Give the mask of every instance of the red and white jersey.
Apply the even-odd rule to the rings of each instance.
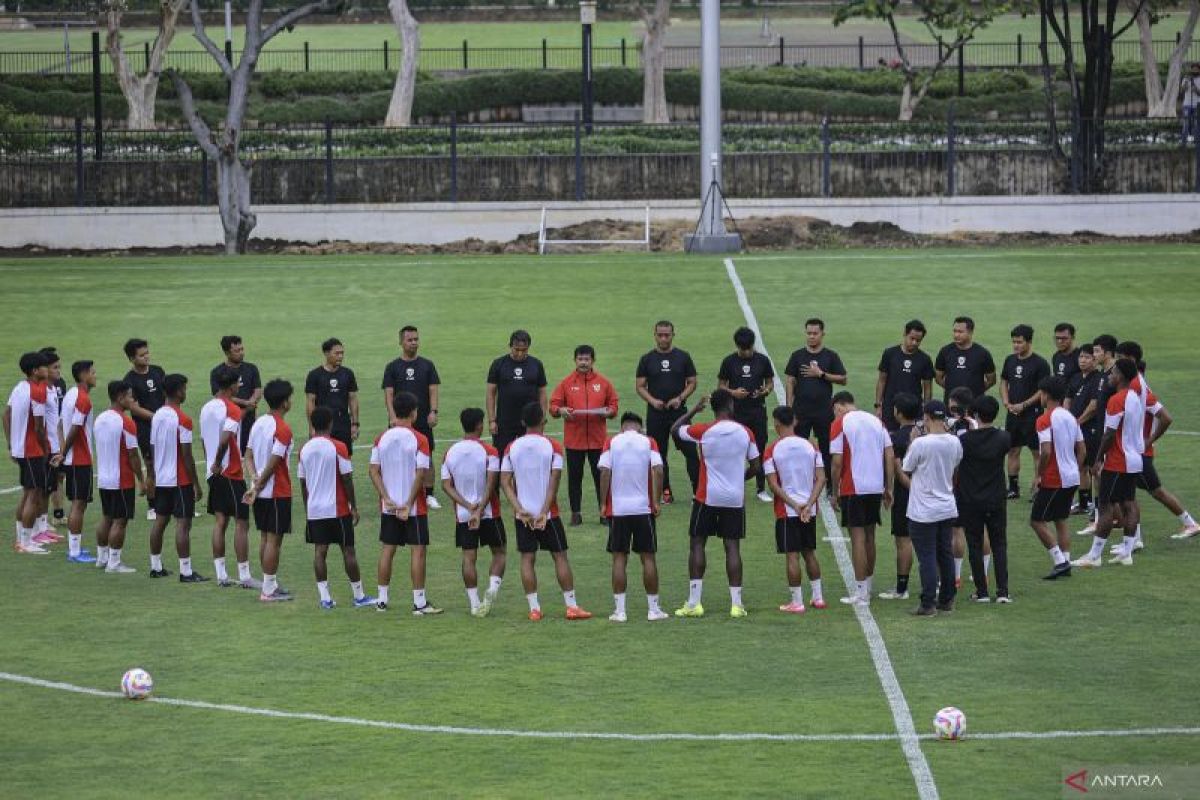
[[[1165,409],[1154,393],[1148,391],[1145,398],[1146,413],[1144,419],[1143,437],[1145,444],[1144,457],[1154,457],[1154,448],[1150,441],[1154,428],[1154,423],[1157,416]]]
[[[393,502],[398,505],[405,504],[412,493],[417,480],[417,470],[424,469],[428,470],[431,466],[430,449],[427,437],[408,426],[393,426],[377,437],[371,451],[369,463],[379,467],[383,484]],[[411,513],[419,516],[427,514],[426,495],[422,485]],[[380,512],[386,512],[382,497],[380,501]]]
[[[1036,422],[1036,429],[1039,443],[1052,443],[1050,459],[1040,476],[1041,487],[1050,489],[1078,487],[1080,480],[1080,468],[1075,456],[1075,444],[1084,440],[1083,434],[1075,417],[1071,412],[1060,406],[1039,416]]]
[[[466,500],[473,504],[479,502],[486,490],[489,473],[500,473],[500,458],[496,449],[489,444],[473,438],[459,441],[446,452],[441,471],[441,480],[451,480],[456,491]],[[482,519],[500,518],[500,503],[498,494],[493,494],[491,501],[481,510]],[[470,516],[466,508],[456,505],[456,518],[458,522],[467,522]]]
[[[348,516],[351,512],[341,477],[353,473],[353,468],[346,445],[325,435],[310,440],[302,447],[298,460],[297,476],[305,483],[307,491],[307,520],[331,519]]]
[[[501,472],[513,473],[519,503],[526,512],[536,515],[541,511],[550,488],[552,470],[563,470],[563,449],[561,444],[540,434],[526,434],[513,441],[508,447],[501,462]],[[551,501],[549,517],[557,517],[559,513],[556,498]]]
[[[43,382],[42,387],[46,395],[45,410],[45,426],[47,439],[51,454],[57,454],[61,452],[61,445],[62,439],[60,435],[61,431],[60,424],[61,409],[57,387]]]
[[[193,421],[177,406],[168,404],[160,408],[154,413],[151,423],[150,441],[153,452],[155,483],[157,487],[168,488],[190,486],[192,481],[183,464],[181,446],[185,444],[191,445],[193,441]]]
[[[811,499],[815,477],[825,466],[820,452],[807,439],[793,434],[776,441],[767,447],[764,458],[763,469],[766,474],[776,474],[783,490],[796,502],[805,504]],[[798,517],[797,512],[778,497],[774,497],[775,518]]]
[[[62,415],[63,437],[69,436],[71,429],[75,426],[79,426],[80,430],[75,439],[70,450],[64,454],[64,464],[71,466],[86,466],[92,464],[92,454],[94,447],[94,415],[89,393],[77,386],[68,390],[63,400]]]
[[[94,427],[97,478],[98,488],[107,490],[130,489],[135,485],[130,456],[130,452],[138,448],[136,425],[131,418],[110,408],[101,413],[95,420]]]
[[[744,506],[745,470],[747,461],[758,458],[760,454],[750,430],[742,424],[726,419],[708,423],[694,424],[680,428],[678,434],[681,440],[697,443],[700,451],[700,474],[695,496],[696,500],[710,506],[718,507],[739,508]]]
[[[229,442],[220,466],[220,474],[231,479],[239,479],[243,477],[240,446],[240,432],[241,410],[226,398],[214,397],[202,407],[200,415],[201,436],[204,445],[206,462],[206,475],[212,475],[216,455],[219,449],[221,435],[226,432],[231,434]]]
[[[1130,473],[1140,473],[1142,469],[1142,454],[1145,449],[1145,440],[1143,435],[1145,408],[1142,399],[1136,392],[1127,387],[1115,393],[1108,401],[1105,417],[1105,430],[1116,430],[1115,440],[1104,455],[1104,469],[1111,472]]]
[[[611,470],[610,489],[605,501],[604,515],[608,517],[642,515],[651,514],[652,468],[662,466],[663,461],[655,441],[642,433],[632,430],[619,433],[609,438],[605,443],[599,461],[599,468]]]
[[[293,435],[290,427],[281,416],[271,413],[257,419],[251,429],[247,444],[247,452],[253,453],[254,463],[260,474],[267,467],[272,455],[278,456],[279,460],[271,475],[264,484],[258,496],[265,499],[292,497],[292,490],[289,465],[289,461],[293,446]]]
[[[872,414],[855,409],[834,420],[830,432],[830,454],[842,454],[841,475],[833,477],[839,481],[838,496],[881,494],[885,489],[884,451],[891,448],[891,440],[881,421]]]
[[[35,384],[23,379],[13,389],[8,400],[11,413],[10,455],[15,458],[34,458],[47,455],[37,437],[35,420],[40,418],[45,424],[47,400],[46,386],[43,382]]]

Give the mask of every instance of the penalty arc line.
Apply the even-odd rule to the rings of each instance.
[[[789,734],[785,733],[721,733],[701,734],[680,732],[642,733],[501,729],[407,723],[305,712],[297,712],[165,697],[151,697],[143,701],[149,704],[290,720],[336,724],[406,732],[494,737],[579,740],[718,742],[844,742],[858,743],[891,742],[901,739],[898,733]],[[1152,728],[1123,729],[986,732],[970,735],[973,740],[1033,740],[1075,738],[1153,736],[1200,736],[1200,727],[1156,727]],[[110,700],[124,700],[121,693],[0,671],[0,681]],[[935,734],[923,734],[919,739],[936,739]]]
[[[902,748],[921,800],[935,800],[940,796],[929,765],[922,750],[909,707],[894,670],[879,628],[868,605],[853,605],[855,614],[866,639],[872,660],[890,709]],[[829,536],[844,583],[849,591],[853,592],[854,578],[850,555],[832,507],[823,497],[820,503],[822,517]],[[727,258],[724,262],[728,277],[732,284],[747,325],[755,333],[758,349],[770,360],[763,336],[733,261]],[[777,399],[785,396],[779,372],[771,362]]]

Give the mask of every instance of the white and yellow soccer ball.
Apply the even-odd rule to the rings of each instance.
[[[146,670],[139,668],[133,668],[124,673],[121,682],[121,689],[124,696],[129,699],[134,700],[144,699],[152,693],[154,684],[152,677]]]
[[[958,708],[951,706],[940,709],[936,714],[933,720],[934,731],[940,739],[953,741],[961,739],[965,736],[967,725],[965,714]]]

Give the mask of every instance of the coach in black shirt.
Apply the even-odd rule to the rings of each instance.
[[[433,429],[437,425],[440,378],[433,361],[418,355],[420,340],[418,328],[407,324],[399,332],[402,355],[389,363],[385,368],[382,385],[389,426],[396,421],[393,400],[397,392],[410,392],[418,401],[417,417],[412,427],[426,436],[432,454],[435,443]],[[440,508],[436,500],[432,500],[435,469],[428,469],[426,473],[426,491],[431,508]]]
[[[501,455],[512,441],[524,434],[525,430],[520,413],[526,404],[537,401],[542,407],[543,413],[547,413],[547,378],[542,362],[528,353],[531,342],[531,335],[525,330],[516,330],[511,334],[509,342],[509,353],[494,360],[488,370],[486,404],[493,445]]]
[[[1090,508],[1092,500],[1091,483],[1091,468],[1095,461],[1102,432],[1104,409],[1099,403],[1106,382],[1104,374],[1097,370],[1094,353],[1089,348],[1080,348],[1079,353],[1079,369],[1072,378],[1069,386],[1065,405],[1078,421],[1085,441],[1086,453],[1084,463],[1080,464],[1080,488],[1078,502],[1073,512],[1084,513]]]
[[[1004,430],[1010,435],[1011,447],[1007,460],[1008,476],[1008,500],[1019,497],[1020,452],[1024,446],[1034,453],[1035,467],[1039,445],[1035,423],[1042,410],[1038,402],[1040,397],[1038,385],[1043,379],[1051,375],[1051,368],[1048,362],[1032,350],[1033,327],[1021,323],[1010,331],[1013,353],[1006,357],[1001,374],[1000,398],[1007,411]]]
[[[1072,379],[1080,370],[1078,358],[1080,350],[1074,344],[1076,330],[1074,324],[1062,322],[1055,326],[1054,335],[1055,351],[1052,355],[1051,364],[1053,375],[1062,378],[1069,386]]]
[[[133,387],[135,404],[131,411],[137,430],[139,448],[144,458],[152,468],[150,436],[151,423],[154,413],[166,403],[162,385],[167,373],[159,366],[150,364],[150,352],[147,340],[134,338],[127,341],[124,346],[124,351],[132,366],[123,379]]]
[[[944,398],[948,403],[950,391],[961,386],[968,388],[974,398],[982,395],[996,383],[996,368],[990,352],[985,348],[973,342],[974,322],[972,318],[963,316],[955,318],[953,326],[953,341],[940,349],[935,360],[935,380],[944,390]]]
[[[245,348],[241,337],[236,335],[223,336],[220,343],[226,361],[214,367],[210,373],[210,387],[212,395],[216,395],[219,388],[217,378],[219,372],[224,368],[232,369],[238,376],[238,384],[237,389],[231,401],[243,411],[239,439],[241,452],[245,452],[249,434],[255,419],[257,403],[262,399],[262,384],[258,368],[253,364],[244,360]]]
[[[771,392],[775,375],[769,357],[754,350],[756,338],[754,332],[746,327],[740,327],[734,334],[733,339],[737,350],[722,361],[718,373],[719,387],[730,391],[734,397],[734,420],[752,430],[759,451],[765,451],[768,437],[767,418],[765,399]],[[760,465],[755,477],[756,491],[765,503],[774,499],[765,489],[765,475]]]
[[[674,494],[671,489],[668,459],[668,445],[672,438],[670,432],[674,421],[687,412],[686,400],[696,389],[696,370],[689,354],[673,346],[675,331],[672,321],[660,320],[654,327],[655,348],[644,355],[639,361],[635,377],[636,392],[647,404],[646,432],[657,444],[663,460],[663,503],[674,502]],[[674,437],[676,447],[684,457],[688,474],[694,493],[699,481],[699,455],[695,445]]]
[[[821,319],[811,318],[805,322],[806,346],[792,353],[785,369],[787,398],[787,404],[793,408],[796,416],[795,434],[807,439],[815,433],[824,462],[829,492],[833,488],[829,447],[829,435],[834,416],[831,402],[834,384],[846,385],[847,381],[846,370],[837,353],[823,346],[826,325]]]
[[[311,427],[312,412],[318,406],[329,408],[333,415],[331,437],[345,444],[349,452],[353,452],[353,442],[359,436],[359,405],[357,395],[358,387],[353,371],[343,366],[345,350],[341,341],[331,337],[322,344],[325,363],[309,372],[305,383],[306,405],[306,417],[310,422],[309,439],[315,435]]]
[[[875,393],[875,412],[889,431],[894,431],[900,427],[893,414],[895,398],[901,394],[907,394],[919,400],[921,404],[931,399],[931,388],[934,372],[932,359],[920,347],[927,330],[922,322],[914,319],[906,323],[901,344],[884,349],[878,367],[878,376]]]

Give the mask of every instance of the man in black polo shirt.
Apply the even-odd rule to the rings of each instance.
[[[123,379],[133,387],[134,405],[129,411],[136,425],[139,449],[147,465],[153,465],[152,451],[150,439],[151,421],[155,412],[165,404],[166,400],[162,385],[166,375],[164,368],[150,363],[151,356],[148,341],[138,338],[131,338],[124,344],[124,352],[131,364],[131,368]],[[147,511],[147,519],[155,519],[155,513],[152,508]]]
[[[1074,345],[1076,330],[1073,324],[1065,322],[1061,322],[1055,326],[1054,335],[1055,351],[1052,355],[1051,364],[1053,375],[1062,378],[1069,386],[1073,377],[1079,372],[1080,368],[1078,357],[1081,350]]]
[[[305,383],[306,405],[306,418],[310,423],[309,439],[315,436],[311,421],[314,408],[323,406],[330,410],[333,417],[330,436],[346,445],[348,453],[352,453],[353,442],[357,439],[360,431],[359,416],[358,386],[353,371],[343,366],[345,351],[343,343],[338,338],[331,338],[322,343],[322,351],[325,359],[324,363],[309,372]]]
[[[875,412],[890,432],[896,431],[900,426],[893,414],[895,398],[901,394],[908,394],[918,399],[922,405],[931,399],[931,389],[934,372],[932,359],[919,348],[926,334],[926,328],[920,320],[913,319],[906,323],[902,342],[883,351],[878,367],[878,376],[875,393]]]
[[[754,332],[745,326],[736,330],[733,337],[736,350],[722,361],[718,372],[719,387],[730,391],[734,398],[734,420],[750,429],[755,438],[755,442],[760,451],[765,451],[768,437],[767,418],[765,399],[772,391],[774,372],[769,357],[754,350],[756,338]],[[774,497],[765,487],[765,476],[761,465],[755,475],[757,497],[762,502],[772,502]]]
[[[219,389],[217,375],[224,367],[233,370],[238,376],[237,390],[230,401],[243,411],[239,438],[240,450],[244,453],[255,418],[257,403],[262,399],[262,383],[257,366],[244,360],[245,350],[242,338],[236,335],[226,335],[219,341],[226,360],[214,367],[210,373],[210,387],[212,395],[216,395]]]
[[[1098,403],[1105,377],[1096,367],[1095,354],[1090,348],[1081,348],[1078,352],[1079,369],[1075,372],[1069,385],[1065,406],[1075,417],[1084,436],[1086,451],[1085,461],[1080,465],[1080,490],[1077,504],[1072,509],[1072,514],[1087,514],[1091,509],[1092,503],[1091,480],[1091,468],[1095,460],[1102,431],[1104,411]]]
[[[393,401],[396,394],[403,391],[413,394],[418,400],[417,418],[412,425],[413,429],[423,434],[429,442],[431,458],[435,443],[433,429],[437,425],[440,379],[434,363],[428,359],[418,355],[420,341],[418,328],[407,324],[399,332],[402,355],[389,363],[385,368],[382,384],[390,428],[396,423]],[[433,495],[433,477],[435,470],[431,469],[425,472],[425,488],[428,508],[439,509],[440,504]]]
[[[688,475],[694,492],[699,482],[699,461],[698,452],[694,444],[672,436],[670,432],[674,421],[687,412],[686,400],[696,390],[696,370],[689,354],[673,346],[675,332],[673,322],[661,320],[654,326],[655,348],[639,359],[635,380],[636,393],[647,403],[646,432],[657,444],[663,460],[663,505],[674,502],[670,481],[668,446],[673,437],[677,449],[684,455]]]
[[[529,403],[536,402],[542,407],[544,416],[548,413],[546,373],[540,360],[530,355],[531,336],[527,331],[518,329],[510,335],[509,352],[493,361],[488,371],[486,405],[493,445],[502,457],[509,444],[526,433],[522,418],[522,409]]]
[[[846,385],[847,381],[846,370],[837,352],[824,347],[825,325],[820,318],[809,318],[805,324],[806,346],[793,352],[785,368],[787,397],[786,404],[793,408],[796,418],[795,431],[798,436],[808,438],[815,433],[825,466],[828,491],[832,494],[834,485],[831,478],[830,431],[834,416],[831,402],[834,384]]]
[[[1032,350],[1033,327],[1020,323],[1010,331],[1013,353],[1006,357],[1002,370],[1000,388],[1001,401],[1007,410],[1005,430],[1010,435],[1011,447],[1007,457],[1008,488],[1007,500],[1020,497],[1019,481],[1021,449],[1030,449],[1036,462],[1039,447],[1036,428],[1036,421],[1042,410],[1039,404],[1040,395],[1038,385],[1042,379],[1051,376],[1051,368],[1048,362]]]
[[[981,396],[996,383],[995,365],[989,350],[973,342],[974,322],[971,317],[961,316],[954,319],[953,330],[953,341],[940,349],[935,360],[935,380],[944,390],[944,397],[948,403],[950,391],[963,385],[972,392],[972,397]]]

